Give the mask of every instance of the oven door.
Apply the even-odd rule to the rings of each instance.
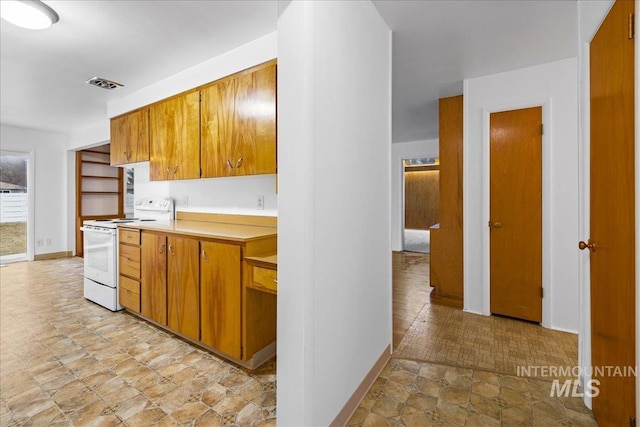
[[[116,288],[116,229],[97,228],[85,226],[80,229],[84,232],[84,277],[112,288]]]

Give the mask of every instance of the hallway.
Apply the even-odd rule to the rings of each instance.
[[[577,335],[544,329],[537,325],[506,318],[480,316],[429,303],[428,255],[393,253],[393,286],[394,352],[391,360],[375,383],[350,421],[350,426],[527,426],[598,426],[590,411],[579,398],[563,397],[550,397],[553,377],[527,378],[517,375],[517,366],[577,366]]]

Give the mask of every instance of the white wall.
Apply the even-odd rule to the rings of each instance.
[[[321,426],[330,424],[391,342],[391,247],[390,240],[391,88],[391,33],[370,1],[347,2],[281,2],[278,26],[279,171],[280,183],[279,192],[278,397],[278,425]]]
[[[392,223],[392,251],[402,251],[404,248],[403,234],[404,222],[404,169],[403,160],[408,159],[438,157],[439,153],[439,142],[436,138],[432,140],[417,141],[398,143],[392,143],[392,163],[391,167],[392,179],[392,215],[391,219]]]
[[[217,178],[173,181],[149,181],[149,162],[144,162],[131,165],[134,169],[134,200],[144,197],[170,197],[174,198],[177,210],[184,211],[211,212],[244,214],[277,216],[276,174],[239,177]],[[257,195],[264,195],[264,209],[257,210]]]
[[[578,97],[577,58],[573,58],[546,64],[464,81],[464,120],[465,124],[464,147],[464,262],[465,310],[489,315],[489,231],[486,225],[489,218],[489,174],[488,170],[489,150],[489,113],[533,106],[542,105],[545,130],[543,137],[543,285],[545,292],[543,303],[543,327],[575,332],[579,331],[579,290],[578,279],[579,257],[576,245],[579,238],[578,221],[578,120],[577,101]]]
[[[74,212],[68,212],[67,205],[67,172],[68,168],[66,147],[68,142],[68,136],[61,133],[40,131],[6,125],[0,125],[0,139],[2,143],[2,150],[7,150],[19,152],[34,152],[34,162],[28,166],[35,169],[35,184],[30,188],[35,194],[35,202],[34,211],[35,219],[33,241],[43,239],[44,245],[35,247],[35,255],[68,251],[72,249],[68,243],[67,234],[67,217],[74,217]],[[51,245],[46,245],[47,239],[51,239]]]

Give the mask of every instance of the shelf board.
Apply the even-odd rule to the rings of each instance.
[[[97,150],[86,149],[81,151],[84,153],[88,153],[101,154],[110,155],[110,152],[101,151]]]
[[[82,163],[97,164],[103,165],[107,165],[110,166],[110,162],[106,162],[91,160],[81,160]]]
[[[404,171],[407,172],[429,171],[439,171],[441,165],[437,164],[435,165],[421,165],[409,166],[405,166]]]
[[[90,195],[117,195],[122,193],[118,191],[83,191],[80,193]]]
[[[119,180],[120,178],[116,176],[116,177],[105,176],[97,175],[81,175],[82,178],[98,179],[115,180]]]

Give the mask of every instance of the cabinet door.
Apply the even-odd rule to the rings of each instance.
[[[142,237],[141,271],[141,287],[140,291],[141,303],[141,314],[163,325],[167,325],[167,295],[166,240],[166,236],[143,232]]]
[[[210,177],[241,175],[268,174],[276,173],[276,63],[269,63],[224,79],[202,90],[202,118],[201,141],[202,177]]]
[[[110,136],[111,140],[111,165],[117,165],[149,160],[149,109],[144,109],[117,117],[111,120]]]
[[[172,236],[167,238],[167,246],[168,272],[167,277],[168,299],[168,327],[194,340],[200,340],[200,319],[199,306],[200,302],[199,281],[199,241],[192,239]]]
[[[150,180],[191,179],[200,177],[200,121],[199,92],[195,91],[175,97],[151,106],[150,115]]]
[[[201,294],[200,304],[201,316],[201,340],[204,344],[217,349],[235,358],[241,358],[241,247],[234,245],[209,242],[201,242],[201,265],[200,272]]]

